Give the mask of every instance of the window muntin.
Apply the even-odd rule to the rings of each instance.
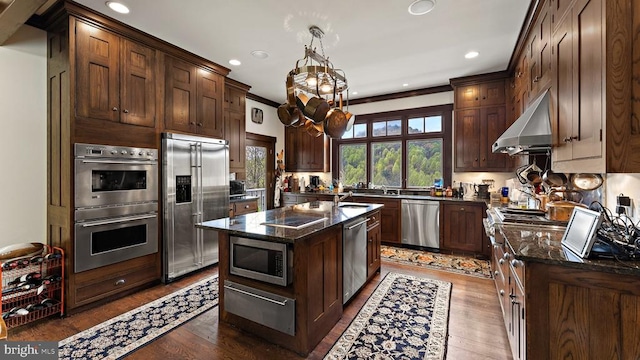
[[[372,136],[377,137],[389,136],[400,135],[402,134],[402,120],[390,120],[373,122],[372,127]]]

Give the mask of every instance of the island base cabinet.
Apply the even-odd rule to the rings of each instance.
[[[287,287],[274,285],[229,274],[229,233],[219,233],[220,258],[219,269],[219,312],[221,321],[231,324],[299,354],[306,356],[329,332],[342,316],[342,226],[336,226],[325,230],[309,238],[294,243],[293,256],[293,283]],[[224,284],[230,281],[240,285],[244,289],[251,288],[295,301],[295,331],[291,335],[250,320],[250,316],[238,316],[239,311],[226,308],[225,288]]]
[[[526,354],[528,359],[638,359],[640,352],[640,327],[640,289],[637,276],[609,273],[536,263],[527,264],[526,282],[527,308],[526,318],[527,342]]]

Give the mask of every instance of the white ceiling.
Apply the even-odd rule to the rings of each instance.
[[[349,0],[345,1],[269,0],[121,0],[132,10],[126,15],[115,13],[105,5],[105,0],[77,0],[77,2],[168,42],[231,69],[229,77],[252,86],[251,93],[279,103],[285,100],[285,77],[294,66],[296,61],[304,56],[304,47],[312,40],[307,28],[312,25],[320,26],[326,34],[323,40],[325,52],[336,68],[343,69],[348,80],[352,99],[406,91],[448,84],[451,78],[497,71],[506,69],[531,0],[438,0],[435,8],[430,13],[420,16],[410,15],[407,10],[412,0]],[[253,50],[264,50],[271,56],[261,61],[250,54]],[[464,54],[471,50],[479,51],[480,55],[472,60],[464,59]],[[233,58],[241,60],[242,66],[232,66],[227,62]]]

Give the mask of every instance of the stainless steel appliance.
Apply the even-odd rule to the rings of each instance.
[[[230,180],[229,184],[230,186],[230,197],[241,197],[246,195],[245,182],[241,180]]]
[[[74,163],[75,174],[74,179],[75,200],[74,223],[74,272],[80,272],[158,252],[158,190],[157,180],[158,176],[157,149],[152,149],[76,143],[74,147],[75,158]]]
[[[366,281],[367,275],[367,235],[366,224],[368,219],[360,217],[344,224],[343,231],[343,304],[350,300],[357,291],[363,286]]]
[[[188,273],[218,262],[218,232],[194,228],[194,224],[229,216],[229,175],[228,142],[222,140],[169,133],[163,133],[162,144],[163,172],[163,209],[164,213],[163,272],[163,281],[168,282]]]
[[[437,249],[439,249],[439,217],[440,205],[438,201],[420,200],[412,200],[406,199],[401,201],[402,227],[402,234],[401,243]]]
[[[230,273],[236,275],[283,286],[286,286],[292,283],[293,251],[289,244],[230,236]]]
[[[224,302],[225,310],[229,312],[245,318],[257,323],[293,336],[295,335],[295,299],[285,297],[229,281],[225,279],[224,286]]]

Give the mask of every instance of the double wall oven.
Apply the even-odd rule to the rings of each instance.
[[[138,148],[76,143],[74,151],[75,157],[74,163],[75,175],[74,179],[75,205],[74,269],[76,273],[158,252],[158,151],[154,149]]]

